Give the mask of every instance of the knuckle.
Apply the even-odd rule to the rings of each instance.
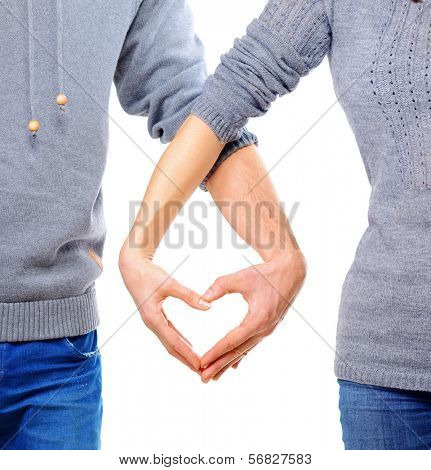
[[[185,293],[185,297],[189,303],[193,303],[195,299],[195,295],[193,291],[192,290],[187,288]]]
[[[165,292],[170,292],[174,290],[176,285],[176,283],[174,279],[170,277],[165,280],[165,281],[161,286],[160,288]]]
[[[272,312],[268,311],[264,311],[262,315],[261,322],[265,325],[271,324],[273,321],[273,317]]]
[[[153,316],[148,312],[142,312],[141,315],[143,321],[145,325],[149,328],[150,328],[153,326],[154,322]]]
[[[236,348],[232,351],[235,359],[236,359],[242,356],[243,353],[238,349]]]
[[[273,332],[275,328],[276,327],[271,326],[264,329],[260,332],[260,338],[262,339],[267,337],[271,335]]]
[[[270,335],[275,331],[276,327],[276,325],[272,326],[268,329],[268,330],[265,336],[269,336]]]
[[[252,282],[254,282],[256,279],[256,273],[254,269],[246,269],[248,270],[244,270],[241,274],[242,281],[247,283]]]
[[[298,260],[297,264],[297,268],[298,276],[302,281],[306,278],[308,270],[307,262],[304,256],[301,256]]]
[[[272,312],[263,312],[257,322],[257,327],[259,331],[265,330],[269,328],[272,325],[273,321],[273,317],[271,313]]]
[[[262,331],[266,328],[267,324],[264,320],[260,319],[258,320],[257,320],[255,325],[256,325],[255,329],[257,332],[261,332]]]
[[[148,304],[155,303],[159,300],[165,298],[168,290],[166,286],[164,285],[157,285],[159,286],[155,287],[149,295],[147,302]]]
[[[214,285],[214,287],[217,289],[223,290],[225,286],[225,281],[224,277],[219,277],[215,280]]]
[[[261,339],[265,338],[271,334],[271,329],[267,327],[266,328],[262,328],[259,332],[258,338],[259,337]]]

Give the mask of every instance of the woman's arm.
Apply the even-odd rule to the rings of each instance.
[[[219,209],[232,227],[244,240],[258,252],[264,262],[256,266],[249,265],[239,272],[219,277],[204,295],[205,300],[212,302],[229,293],[240,293],[248,303],[249,311],[239,326],[231,331],[204,355],[201,361],[202,371],[202,379],[205,383],[212,379],[216,380],[231,367],[236,367],[246,354],[266,337],[271,334],[281,321],[302,287],[306,273],[306,262],[293,234],[288,220],[282,208],[276,191],[255,147],[248,147],[237,152],[234,158],[225,162],[206,184]]]
[[[247,26],[247,35],[235,41],[234,46],[222,59],[214,74],[207,81],[203,93],[194,105],[193,113],[209,125],[222,142],[230,142],[239,136],[242,128],[249,118],[263,115],[268,111],[272,103],[279,97],[290,93],[296,88],[301,78],[319,65],[330,50],[332,42],[331,13],[332,0],[269,0],[261,15]]]

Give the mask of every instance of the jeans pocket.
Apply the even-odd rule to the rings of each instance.
[[[73,354],[75,358],[76,357],[83,359],[88,359],[92,357],[96,356],[100,354],[98,347],[97,338],[97,329],[87,334],[79,336],[63,338],[63,341],[69,352]]]

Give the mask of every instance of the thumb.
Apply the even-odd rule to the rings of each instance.
[[[212,302],[230,293],[240,292],[240,283],[239,276],[237,273],[220,277],[216,280],[208,290],[204,293],[203,297],[207,302]]]
[[[192,290],[186,287],[180,283],[174,280],[171,286],[169,295],[176,298],[181,300],[190,306],[196,309],[203,310],[207,310],[211,308],[211,304],[207,301],[202,298],[199,294]]]

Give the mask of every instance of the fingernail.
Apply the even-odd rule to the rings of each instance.
[[[204,293],[203,297],[210,298],[214,295],[214,292],[212,288],[210,288]]]
[[[209,302],[208,302],[201,298],[198,303],[202,306],[206,308],[211,308],[212,304]]]

